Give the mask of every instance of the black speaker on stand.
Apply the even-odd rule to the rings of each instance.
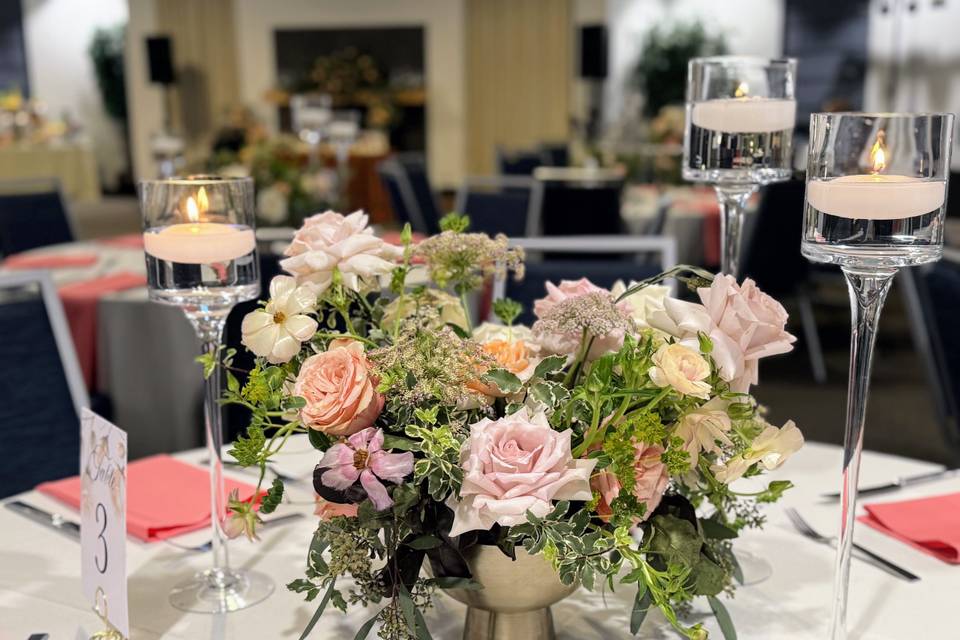
[[[146,37],[146,43],[150,83],[162,85],[165,90],[165,104],[164,127],[166,131],[171,131],[171,117],[173,106],[172,86],[177,82],[173,62],[172,39],[168,36],[161,35]]]
[[[604,25],[588,25],[580,28],[579,33],[579,51],[580,55],[579,76],[587,83],[589,90],[585,131],[588,140],[595,140],[600,134],[603,100],[603,85],[608,73],[608,41],[607,30]]]

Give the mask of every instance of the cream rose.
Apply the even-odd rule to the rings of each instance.
[[[372,374],[361,344],[350,339],[332,342],[327,351],[307,358],[302,364],[293,389],[293,394],[306,399],[306,404],[300,411],[300,418],[307,427],[335,436],[348,436],[371,426],[379,415],[384,405],[384,399],[376,390],[378,380]]]
[[[682,344],[676,343],[663,345],[653,356],[652,361],[654,366],[650,368],[649,375],[654,384],[661,388],[670,387],[680,394],[707,399],[711,391],[711,385],[704,380],[710,376],[710,365],[697,351]]]

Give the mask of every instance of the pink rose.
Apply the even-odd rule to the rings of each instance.
[[[735,343],[743,354],[744,364],[743,372],[731,381],[731,388],[736,391],[746,391],[750,385],[758,382],[758,359],[765,357],[789,352],[797,338],[784,330],[789,315],[780,303],[757,288],[755,282],[748,278],[739,286],[733,276],[720,274],[715,278],[710,288],[699,288],[698,294],[712,321],[729,340]]]
[[[595,465],[596,460],[576,460],[571,457],[571,431],[557,432],[551,428],[542,411],[531,416],[524,408],[511,415],[495,421],[484,419],[472,425],[470,434],[461,451],[461,463],[465,474],[458,501],[452,498],[448,504],[456,514],[450,535],[455,536],[470,530],[488,530],[496,523],[509,526],[525,522],[527,510],[540,517],[550,512],[553,500],[590,500],[592,496],[589,484],[590,475]]]
[[[333,436],[348,436],[372,425],[383,409],[384,399],[375,389],[379,381],[372,373],[360,342],[349,340],[332,341],[327,351],[307,358],[302,364],[293,389],[293,395],[306,399],[306,405],[300,410],[300,418],[306,426]]]
[[[345,517],[352,518],[357,516],[358,510],[358,505],[347,503],[337,503],[328,501],[321,497],[317,496],[315,502],[315,509],[314,514],[319,517],[321,521],[328,521],[335,517]]]
[[[296,277],[299,284],[310,283],[315,287],[317,294],[322,293],[332,282],[334,269],[338,269],[345,287],[359,292],[364,284],[370,285],[393,269],[396,261],[402,254],[402,249],[389,244],[377,237],[367,225],[368,217],[360,211],[344,216],[332,210],[307,218],[284,253],[288,257],[280,261],[281,268]]]
[[[634,469],[636,481],[633,493],[640,502],[646,505],[646,512],[637,522],[645,521],[659,505],[668,484],[669,476],[666,466],[660,459],[664,451],[663,446],[638,443],[636,447]],[[596,511],[602,520],[609,521],[612,515],[611,504],[619,495],[621,486],[615,474],[607,469],[603,469],[591,479],[591,487],[601,495]]]
[[[729,383],[732,391],[745,392],[758,380],[758,360],[766,356],[789,352],[796,338],[784,330],[788,315],[779,303],[759,290],[753,281],[747,278],[741,287],[730,275],[717,275],[710,288],[702,288],[698,290],[703,305],[669,298],[665,299],[662,307],[649,314],[650,325],[675,337],[690,348],[698,348],[698,333],[705,333],[714,344],[710,355],[719,369],[720,377]]]
[[[582,278],[576,281],[562,280],[559,286],[555,285],[551,282],[546,282],[547,296],[534,302],[534,312],[537,317],[541,318],[558,303],[570,298],[577,297],[588,293],[601,292],[610,293],[605,289],[595,285],[586,278]]]

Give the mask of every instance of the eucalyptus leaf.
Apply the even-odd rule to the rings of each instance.
[[[708,596],[708,602],[715,616],[723,634],[725,640],[737,640],[737,634],[732,620],[724,604],[717,598],[713,596]]]
[[[638,590],[636,595],[631,613],[630,624],[630,630],[632,635],[636,635],[639,631],[646,617],[652,603],[652,596],[646,584],[641,581],[638,585]]]
[[[379,612],[371,618],[359,629],[357,633],[354,637],[354,640],[363,640],[367,638],[374,625],[377,621],[379,617]]]
[[[332,580],[328,588],[317,609],[305,628],[300,637],[299,640],[305,640],[309,635],[319,620],[327,604],[330,600],[336,584],[335,580]]]
[[[415,634],[417,625],[415,616],[416,608],[414,603],[410,594],[404,585],[400,583],[398,595],[401,609],[410,634]]]
[[[432,535],[423,535],[406,542],[404,544],[414,549],[421,550],[426,550],[438,547],[442,542],[440,538]]]

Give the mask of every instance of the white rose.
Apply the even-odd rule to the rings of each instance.
[[[651,326],[648,322],[648,318],[653,311],[663,309],[665,299],[669,294],[669,287],[662,285],[648,285],[622,300],[628,307],[631,316],[639,328],[647,328]],[[631,281],[627,286],[621,279],[612,286],[611,292],[617,300],[623,293],[637,284],[635,281]]]

